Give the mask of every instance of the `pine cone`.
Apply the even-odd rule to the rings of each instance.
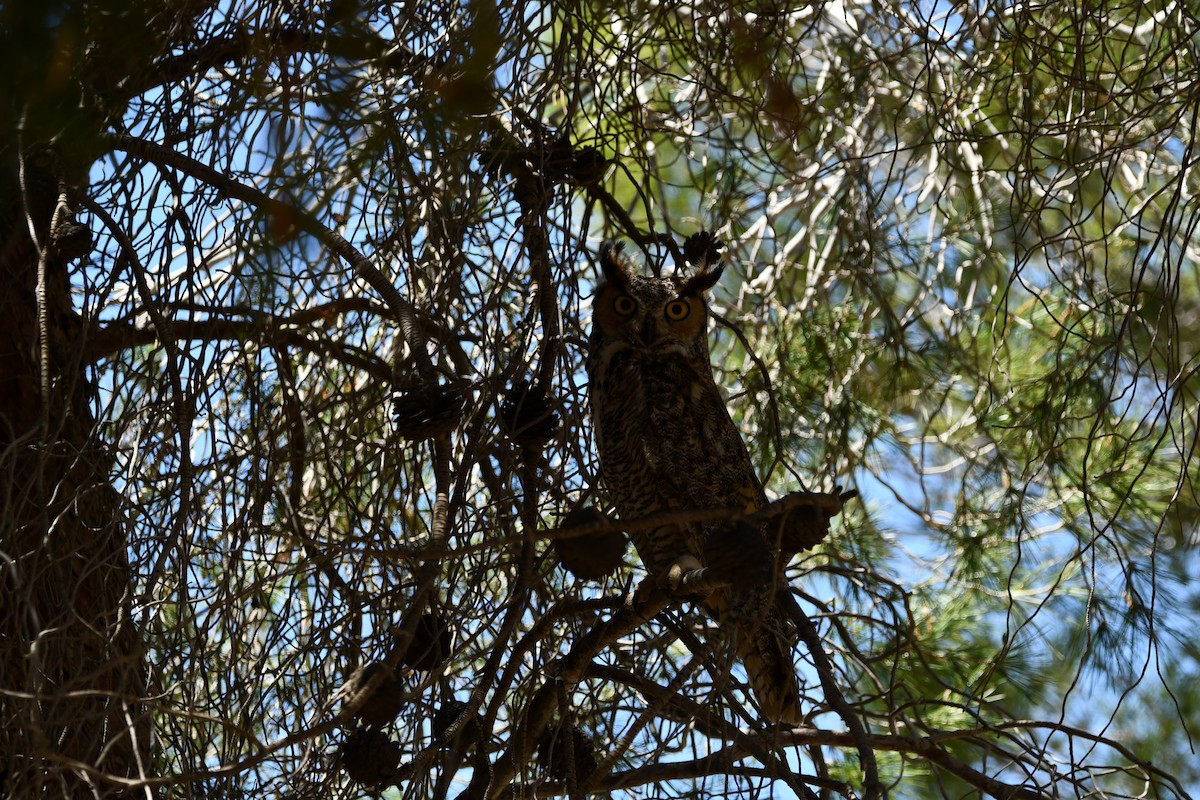
[[[607,532],[598,532],[575,535],[562,535],[554,539],[552,545],[562,567],[578,578],[585,580],[600,580],[617,570],[622,564],[627,544],[625,536],[619,531],[611,530]],[[561,528],[565,531],[572,528],[612,522],[603,512],[593,506],[572,510],[561,523]]]
[[[398,433],[405,438],[416,441],[432,438],[453,431],[460,421],[466,398],[462,391],[443,385],[415,385],[395,390],[392,399],[392,419]]]
[[[366,725],[374,727],[387,724],[395,720],[405,705],[406,697],[402,681],[394,676],[383,680],[369,696],[362,700],[362,704],[354,714],[355,718]],[[361,669],[352,678],[355,688],[349,702],[358,702],[358,696],[376,673],[387,668],[381,662],[372,662]]]
[[[608,161],[598,149],[591,147],[583,147],[575,150],[569,172],[571,177],[578,183],[585,186],[597,183],[602,179],[609,165]]]
[[[61,215],[55,214],[53,227],[50,233],[50,247],[56,256],[66,261],[71,261],[86,257],[93,249],[92,231],[85,225],[78,222],[71,211]]]
[[[537,747],[539,762],[546,768],[549,775],[558,780],[570,780],[572,771],[576,784],[582,783],[597,767],[596,749],[590,736],[578,726],[560,724],[549,727],[539,739]],[[574,756],[573,763],[568,756],[569,751]]]
[[[446,734],[450,727],[460,719],[467,707],[467,703],[453,699],[443,702],[431,720],[431,730],[433,737],[441,743],[444,748],[453,745],[453,740],[447,739]],[[465,721],[456,738],[461,741],[461,745],[465,749],[478,743],[482,737],[482,720],[477,712],[469,719]]]
[[[857,496],[857,490],[842,491],[838,485],[833,493],[797,492],[788,495],[773,505],[783,505],[782,509],[772,515],[770,506],[765,510],[771,519],[771,526],[778,538],[780,550],[788,561],[795,553],[811,549],[824,540],[828,534],[830,520],[841,512],[845,502]]]
[[[390,783],[393,779],[401,757],[400,746],[381,731],[373,731],[360,728],[347,736],[340,750],[340,759],[342,767],[353,780],[365,786],[381,786]]]
[[[413,639],[403,659],[404,664],[420,671],[432,671],[446,660],[450,655],[453,641],[452,632],[447,622],[435,612],[425,612],[419,619],[413,634]]]
[[[551,399],[542,385],[530,386],[527,380],[521,379],[513,384],[499,406],[499,418],[509,437],[516,443],[524,447],[541,448],[553,437],[559,426],[559,416],[551,406]]]

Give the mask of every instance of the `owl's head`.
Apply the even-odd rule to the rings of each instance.
[[[702,349],[707,354],[707,324],[708,312],[705,295],[719,280],[723,267],[708,268],[703,266],[695,274],[664,277],[650,277],[639,274],[625,261],[620,243],[606,243],[600,248],[599,259],[603,280],[598,286],[593,303],[593,337],[659,352]]]

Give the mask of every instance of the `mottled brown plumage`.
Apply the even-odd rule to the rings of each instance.
[[[637,520],[670,512],[729,511],[754,512],[768,503],[738,429],[732,421],[721,392],[713,380],[709,354],[705,294],[716,282],[722,270],[705,257],[695,275],[654,278],[638,275],[625,264],[618,246],[604,245],[599,255],[604,281],[598,286],[593,305],[594,319],[587,364],[592,415],[600,461],[601,476],[647,570],[659,579],[666,579],[674,566],[684,570],[703,565],[728,575],[734,584],[705,597],[704,606],[732,639],[766,718],[794,724],[801,716],[789,628],[776,603],[775,591],[782,574],[776,557],[759,527],[726,521],[665,523],[649,530],[637,528]]]

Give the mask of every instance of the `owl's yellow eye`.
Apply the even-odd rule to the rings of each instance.
[[[612,308],[619,316],[630,316],[636,311],[637,305],[635,301],[627,295],[622,294],[615,297],[612,302]]]
[[[668,303],[665,308],[665,314],[668,320],[675,322],[681,321],[687,318],[691,310],[690,304],[684,300],[677,299]]]

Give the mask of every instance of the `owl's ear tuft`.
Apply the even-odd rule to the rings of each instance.
[[[682,254],[685,262],[701,270],[705,270],[721,261],[721,251],[727,247],[713,232],[702,230],[688,237],[683,244]]]
[[[609,241],[602,244],[599,251],[599,263],[604,279],[623,288],[628,284],[628,272],[623,251],[625,243]]]
[[[687,279],[680,290],[679,295],[699,295],[708,291],[719,281],[724,269],[724,265],[719,265],[714,268],[699,272]]]

